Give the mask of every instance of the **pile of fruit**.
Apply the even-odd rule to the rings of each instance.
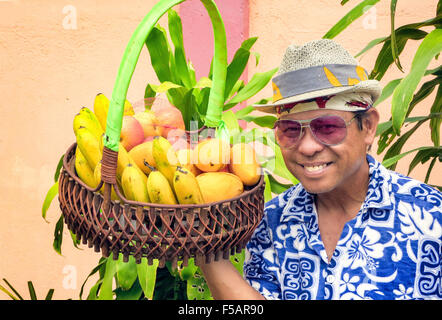
[[[116,173],[117,182],[126,199],[147,203],[174,204],[200,204],[229,199],[244,193],[244,186],[253,186],[260,180],[261,168],[256,157],[255,151],[250,145],[243,143],[231,145],[227,142],[217,138],[206,138],[191,146],[186,139],[181,112],[170,104],[153,105],[151,109],[135,112],[130,102],[126,100],[122,125]],[[95,99],[93,111],[84,106],[74,118],[73,125],[77,143],[75,166],[78,177],[91,188],[97,188],[101,180],[101,161],[103,150],[103,140],[106,124],[109,101],[104,94],[98,94]],[[112,188],[111,200],[121,200]],[[99,192],[104,192],[104,186]]]

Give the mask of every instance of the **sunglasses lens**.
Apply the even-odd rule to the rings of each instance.
[[[343,141],[346,135],[346,125],[345,121],[341,117],[335,116],[323,116],[315,119],[311,121],[310,126],[311,130],[318,140],[325,144],[329,145],[333,145],[338,144]]]
[[[299,122],[291,120],[277,120],[275,127],[275,133],[276,139],[279,145],[283,147],[287,147],[296,143],[300,137],[301,129],[301,125]]]

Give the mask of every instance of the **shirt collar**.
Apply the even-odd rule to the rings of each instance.
[[[367,194],[362,207],[363,211],[367,211],[363,209],[373,208],[384,210],[391,210],[393,206],[390,196],[391,184],[391,176],[386,168],[382,164],[375,160],[372,156],[367,154],[367,161],[369,165],[369,184]],[[313,228],[317,225],[317,221],[314,206],[314,195],[307,192],[300,183],[287,191],[292,194],[289,197],[285,194],[287,201],[281,216],[281,222],[294,221],[302,222]],[[281,193],[280,197],[284,195]]]

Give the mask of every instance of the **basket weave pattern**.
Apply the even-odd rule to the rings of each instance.
[[[82,242],[108,258],[112,253],[115,260],[121,252],[125,261],[129,260],[129,255],[133,255],[138,264],[144,256],[150,265],[155,258],[159,260],[161,267],[169,260],[174,267],[179,259],[186,265],[189,258],[202,257],[208,262],[222,258],[227,259],[229,255],[240,252],[245,246],[262,217],[264,205],[264,184],[262,176],[257,185],[243,192],[240,196],[224,201],[201,205],[172,205],[129,203],[106,200],[104,196],[87,186],[77,177],[74,167],[76,143],[74,143],[65,154],[63,167],[59,180],[59,203],[67,226]],[[109,188],[111,184],[105,183],[105,187]]]

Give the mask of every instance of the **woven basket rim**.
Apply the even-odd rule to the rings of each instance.
[[[259,181],[250,189],[243,191],[240,195],[227,199],[219,201],[200,204],[178,204],[172,205],[142,202],[137,201],[129,200],[123,197],[122,203],[127,204],[138,206],[146,206],[154,208],[169,209],[189,209],[204,208],[213,206],[217,206],[229,203],[238,200],[251,194],[256,192],[259,187],[264,183],[264,177],[262,167]],[[82,181],[72,169],[69,164],[68,160],[68,156],[72,153],[73,157],[75,157],[75,149],[78,143],[74,142],[68,149],[65,154],[63,158],[63,167],[69,175],[71,177],[78,183],[83,187],[92,192],[95,192],[99,190],[103,183],[102,181],[98,186],[94,189],[90,187]],[[116,185],[111,185],[115,188],[119,187]]]

